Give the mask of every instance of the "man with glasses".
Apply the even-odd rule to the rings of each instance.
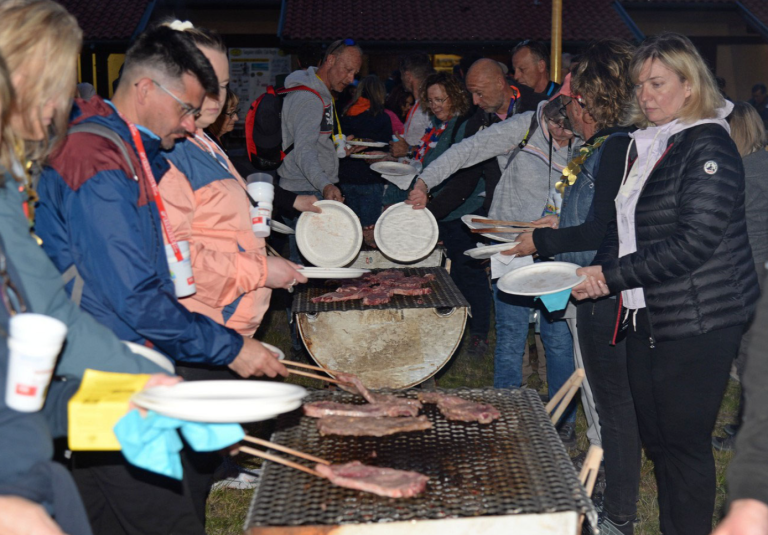
[[[167,217],[156,185],[170,167],[161,150],[173,148],[175,141],[195,131],[195,119],[206,94],[218,95],[219,83],[210,62],[186,34],[163,25],[143,33],[127,52],[123,73],[112,103],[97,97],[75,103],[70,133],[41,176],[39,188],[40,202],[36,214],[36,230],[49,257],[70,282],[67,288],[81,307],[122,339],[155,348],[175,360],[186,363],[229,367],[242,376],[288,374],[283,365],[257,340],[246,338],[205,316],[188,311],[177,299],[166,256],[165,241],[176,241],[166,230]],[[95,534],[204,534],[205,502],[209,477],[202,478],[190,461],[194,454],[184,450],[184,481],[175,481],[127,466],[120,453],[74,453],[74,475],[90,514]],[[85,356],[73,356],[65,368],[77,371],[90,366]]]
[[[342,134],[332,92],[340,93],[353,81],[362,64],[362,51],[351,38],[334,42],[329,46],[319,67],[311,67],[291,73],[286,79],[285,88],[304,86],[316,91],[317,95],[309,91],[296,91],[286,95],[282,110],[282,123],[283,149],[293,146],[278,170],[280,188],[299,194],[308,194],[343,203],[341,191],[336,185],[338,181],[339,156],[332,136]],[[298,252],[292,247],[292,260],[298,260]]]
[[[561,176],[563,169],[577,151],[581,143],[565,121],[565,111],[559,96],[549,102],[540,102],[535,112],[521,113],[489,127],[453,146],[423,170],[406,202],[419,209],[425,206],[429,189],[434,188],[459,170],[495,158],[501,174],[489,212],[489,217],[494,220],[517,221],[532,221],[541,217],[552,189]],[[561,313],[549,314],[532,298],[509,295],[499,291],[494,281],[496,344],[494,359],[494,388],[519,388],[522,383],[522,364],[529,327],[531,307],[542,310],[541,335],[546,352],[548,389],[551,396],[566,382],[574,370],[572,337]],[[575,447],[575,404],[562,418],[561,435],[568,444]],[[508,272],[522,266],[514,262],[507,264],[492,262],[492,279],[496,279]]]
[[[549,67],[549,51],[544,44],[529,40],[525,40],[517,44],[512,51],[512,61],[514,72],[514,79],[519,83],[531,88],[535,92],[541,94],[543,99],[550,99],[559,90],[559,84],[550,80]]]

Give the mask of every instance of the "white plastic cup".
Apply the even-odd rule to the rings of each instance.
[[[255,236],[261,238],[265,238],[269,236],[271,232],[271,218],[273,206],[274,194],[274,187],[271,182],[272,178],[270,175],[259,174],[266,178],[259,180],[252,181],[253,175],[248,175],[249,183],[247,187],[248,192],[251,198],[256,202],[256,206],[252,206],[250,210],[250,215],[253,231]]]
[[[60,320],[40,314],[25,313],[16,315],[10,319],[8,344],[9,350],[9,361],[7,374],[5,402],[10,408],[22,412],[37,412],[43,407],[47,391],[57,359],[67,334],[67,326]]]
[[[347,145],[346,140],[346,135],[342,134],[335,134],[333,137],[333,141],[336,147],[337,154],[338,158],[344,158],[347,156],[346,149],[345,151]]]
[[[165,249],[171,277],[173,281],[176,295],[179,298],[187,297],[197,292],[191,264],[189,241],[178,241],[177,245],[182,254],[182,261],[178,261],[175,255],[173,248],[170,244],[165,245]]]

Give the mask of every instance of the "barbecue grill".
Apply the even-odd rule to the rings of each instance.
[[[576,533],[579,515],[584,514],[590,523],[596,524],[596,512],[536,392],[528,390],[484,389],[459,389],[445,392],[475,401],[495,405],[502,417],[489,425],[447,421],[433,405],[424,405],[424,412],[433,424],[432,430],[381,437],[321,437],[316,429],[316,420],[295,411],[280,417],[271,441],[324,458],[335,464],[358,460],[366,464],[420,472],[430,477],[426,492],[414,498],[393,499],[335,486],[327,481],[281,465],[265,461],[260,481],[253,497],[245,525],[248,535],[300,535],[327,533],[361,534],[394,533],[440,534],[453,533],[524,533],[549,534]],[[360,398],[344,392],[314,391],[306,400],[315,401],[360,402]],[[414,398],[419,390],[407,390],[397,394]]]
[[[432,289],[432,294],[417,296],[393,296],[389,303],[364,307],[361,300],[326,303],[312,303],[311,299],[334,290],[338,285],[329,285],[327,281],[313,280],[296,292],[292,306],[300,335],[309,353],[320,366],[330,370],[338,370],[357,375],[368,388],[406,388],[420,383],[433,375],[446,364],[460,343],[467,319],[469,304],[453,282],[446,270],[440,267],[402,268],[406,276],[435,275],[435,280],[426,285]]]

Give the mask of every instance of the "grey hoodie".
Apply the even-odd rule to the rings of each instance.
[[[305,91],[297,91],[286,96],[282,110],[282,125],[283,149],[293,145],[293,149],[287,156],[278,170],[280,188],[295,192],[305,192],[314,191],[322,193],[326,185],[338,183],[338,159],[332,138],[333,120],[333,99],[327,87],[316,75],[316,67],[310,67],[305,71],[295,71],[286,78],[285,88],[303,85],[312,88],[322,96],[322,102],[312,93]]]
[[[420,176],[430,190],[462,168],[466,168],[496,156],[502,174],[495,191],[489,213],[490,219],[522,221],[531,221],[541,217],[551,189],[560,178],[562,170],[572,156],[576,154],[582,140],[574,137],[570,151],[568,146],[558,148],[552,146],[552,163],[549,162],[549,133],[542,125],[542,111],[547,102],[542,100],[536,111],[540,123],[525,148],[508,163],[510,154],[523,139],[531,124],[533,112],[522,113],[489,127],[454,145],[427,167]]]

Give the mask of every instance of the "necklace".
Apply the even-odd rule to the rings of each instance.
[[[577,179],[582,169],[582,166],[589,157],[601,146],[608,136],[603,136],[596,139],[594,143],[581,147],[578,155],[569,162],[564,169],[560,180],[555,186],[557,191],[562,195],[566,187],[573,185]]]

